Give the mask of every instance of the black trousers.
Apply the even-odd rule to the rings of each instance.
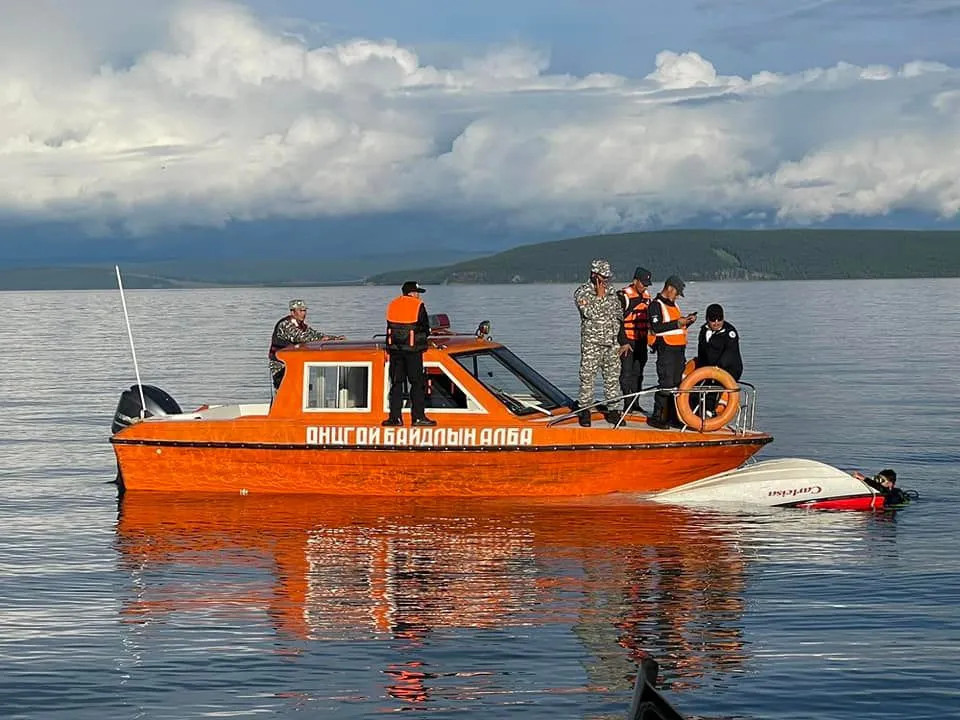
[[[425,380],[423,366],[423,352],[395,351],[388,351],[390,384],[389,397],[390,418],[401,419],[404,385],[408,383],[412,420],[425,418]]]
[[[636,393],[642,389],[643,373],[647,361],[648,355],[646,342],[642,340],[631,344],[631,349],[621,359],[621,366],[619,378],[621,393],[625,395]],[[624,411],[632,404],[635,411],[639,406],[639,399],[624,398]]]
[[[658,379],[658,386],[664,389],[677,387],[681,383],[685,362],[685,348],[680,346],[671,346],[659,341],[656,364]],[[669,393],[658,393],[655,396],[653,415],[660,419],[674,423],[678,421],[675,406]]]

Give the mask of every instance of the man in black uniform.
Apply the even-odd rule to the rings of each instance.
[[[402,295],[394,299],[389,305],[386,312],[387,330],[386,348],[388,353],[390,385],[389,396],[389,417],[382,422],[382,426],[399,426],[403,424],[402,415],[403,388],[405,383],[409,384],[412,426],[435,426],[437,422],[425,416],[425,380],[423,366],[423,354],[427,348],[430,331],[429,317],[424,304],[419,296],[427,291],[416,282],[407,280],[402,286]]]
[[[671,275],[665,282],[664,287],[648,307],[648,316],[651,335],[655,338],[652,348],[657,354],[656,364],[658,379],[658,387],[665,390],[677,387],[681,381],[685,362],[685,351],[687,340],[687,328],[696,320],[696,313],[684,316],[676,304],[676,297],[682,297],[685,284],[679,276]],[[659,391],[655,394],[653,414],[648,418],[648,422],[652,427],[664,428],[679,424],[673,400],[672,393]]]
[[[735,327],[724,320],[724,311],[720,304],[710,304],[706,310],[706,322],[700,329],[698,340],[698,350],[695,363],[696,367],[715,366],[729,373],[738,382],[744,370],[739,345],[739,335]],[[717,412],[717,403],[721,397],[720,393],[704,394],[706,412],[711,413]],[[691,405],[695,412],[698,398],[695,394],[691,399]]]
[[[695,367],[716,366],[728,372],[735,380],[739,380],[743,371],[743,365],[739,345],[739,335],[735,327],[725,320],[722,306],[718,304],[710,304],[706,310],[706,323],[701,327],[698,340],[698,350]]]

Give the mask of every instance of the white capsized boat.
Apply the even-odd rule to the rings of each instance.
[[[760,505],[770,507],[793,507],[830,510],[879,510],[884,508],[884,497],[873,488],[842,470],[817,461],[797,458],[787,458],[757,462],[655,494],[651,499],[660,502],[685,505]]]

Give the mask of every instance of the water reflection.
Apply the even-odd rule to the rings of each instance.
[[[424,645],[450,642],[451,631],[468,628],[497,630],[565,625],[571,629],[591,687],[621,693],[629,690],[639,656],[648,652],[660,661],[668,687],[697,684],[697,678],[731,672],[746,660],[742,624],[745,565],[734,533],[692,511],[623,500],[524,502],[496,499],[418,499],[414,505],[379,498],[192,496],[129,492],[120,502],[117,542],[122,564],[133,580],[120,612],[127,624],[163,623],[183,614],[200,613],[206,622],[268,621],[270,630],[309,643],[383,639],[401,647],[405,661],[384,666],[387,694],[405,702],[424,702],[444,668],[425,668],[417,653]]]

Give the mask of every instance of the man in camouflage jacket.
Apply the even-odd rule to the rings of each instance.
[[[284,364],[277,359],[276,351],[286,347],[315,341],[342,340],[344,336],[329,336],[324,334],[319,330],[311,328],[306,322],[307,306],[302,299],[290,300],[289,308],[290,314],[278,321],[275,326],[272,337],[269,352],[269,368],[273,380],[274,388],[279,388],[284,372]]]
[[[619,394],[619,380],[620,366],[618,336],[623,316],[623,306],[610,282],[612,273],[609,261],[598,259],[591,263],[590,281],[581,285],[575,290],[574,297],[581,319],[581,334],[579,379],[580,383],[578,401],[581,408],[594,404],[594,386],[596,374],[600,371],[603,379],[604,397],[608,410],[606,417],[607,421],[615,424],[619,419],[619,414],[614,410]],[[580,414],[580,424],[587,427],[590,423],[590,412],[584,409]]]

